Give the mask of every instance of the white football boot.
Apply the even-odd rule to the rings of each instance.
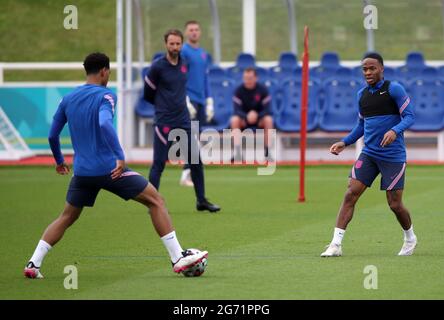
[[[188,250],[186,250],[182,253],[183,257],[179,259],[176,263],[173,264],[173,271],[177,273],[180,273],[190,268],[200,262],[209,255],[207,251],[202,251],[195,254]]]
[[[417,240],[416,235],[413,240],[404,240],[403,246],[398,254],[398,256],[408,256],[412,255],[417,245]]]
[[[342,246],[340,245],[334,244],[332,243],[325,248],[327,248],[321,255],[321,257],[337,257],[342,256]]]
[[[24,276],[31,279],[40,279],[44,278],[40,271],[40,268],[37,268],[31,260],[27,265],[24,270]]]

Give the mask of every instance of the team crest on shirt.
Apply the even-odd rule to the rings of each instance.
[[[208,55],[204,52],[202,52],[201,55],[202,59],[205,60],[206,60],[207,56]]]
[[[259,102],[261,97],[261,95],[260,94],[256,94],[254,98],[256,102]]]
[[[187,71],[187,66],[186,65],[182,65],[181,67],[181,71],[182,73],[186,73]]]
[[[168,134],[170,130],[170,127],[166,126],[164,126],[162,130],[164,134]]]

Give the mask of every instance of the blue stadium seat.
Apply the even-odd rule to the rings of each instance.
[[[339,79],[348,79],[352,77],[353,77],[352,69],[351,69],[347,67],[340,67],[334,71],[334,78]]]
[[[420,77],[422,72],[422,69],[410,69],[405,66],[400,67],[396,68],[395,73],[395,77],[397,80],[405,85],[411,81],[415,78]]]
[[[290,52],[284,52],[280,54],[278,61],[278,65],[270,68],[270,73],[271,77],[275,80],[281,81],[288,77],[292,76],[296,71],[294,70],[301,70],[301,68],[298,64],[297,57],[294,53]]]
[[[136,104],[135,111],[138,116],[144,118],[153,118],[154,116],[154,106],[150,103],[144,100],[143,95],[143,89],[142,89],[137,102]],[[147,75],[148,74],[150,67],[146,67],[141,70],[142,85],[144,85],[145,79],[144,81],[145,75]]]
[[[320,65],[325,68],[328,68],[335,69],[340,67],[340,60],[338,54],[335,52],[325,52],[321,58],[321,60]]]
[[[233,104],[232,99],[234,92],[234,82],[231,80],[225,80],[221,82],[210,81],[210,88],[211,94],[214,100],[214,117],[211,124],[203,127],[203,129],[212,128],[221,131],[224,129],[229,127],[230,123],[230,119],[233,113]]]
[[[213,66],[214,67],[210,67],[208,71],[208,78],[210,82],[222,82],[228,78],[226,77],[228,77],[226,72],[225,69],[219,67]]]
[[[357,66],[352,68],[352,73],[355,78],[362,77],[363,77],[363,75],[362,66]]]
[[[320,66],[319,66],[312,68],[310,71],[310,78],[316,79],[322,82],[329,78],[331,78],[334,74],[334,70],[326,69]]]
[[[246,53],[240,53],[237,58],[235,66],[227,68],[227,74],[229,78],[233,80],[237,84],[241,83],[242,79],[243,70],[246,68],[251,67],[255,67],[255,58],[253,55]]]
[[[394,68],[385,66],[384,69],[384,78],[388,80],[392,80],[392,81],[396,80],[396,72]]]
[[[331,77],[334,76],[335,71],[340,68],[341,68],[338,54],[334,52],[325,52],[321,58],[320,65],[316,67],[312,68],[311,73],[312,76],[322,81]]]
[[[208,62],[208,64],[210,67],[214,65],[214,61],[212,56],[211,54],[207,52]]]
[[[417,69],[422,69],[426,66],[424,57],[422,53],[420,52],[411,52],[407,54],[406,59],[406,66],[410,68]]]
[[[283,52],[282,54],[281,52],[278,62],[278,67],[282,69],[280,70],[292,70],[298,67],[298,64],[297,57],[294,53],[290,52]]]
[[[438,71],[436,68],[432,67],[425,67],[421,72],[421,77],[423,80],[430,81],[434,81],[439,79],[439,76]]]
[[[153,54],[151,59],[151,63],[165,55],[165,52],[157,52]]]
[[[154,105],[153,105],[145,100],[144,101],[143,95],[143,91],[141,95],[140,94],[135,108],[135,110],[136,114],[140,117],[145,118],[153,118],[155,112]]]
[[[242,81],[243,71],[243,69],[237,66],[233,66],[226,69],[226,72],[229,79],[235,82],[235,85],[239,85]]]
[[[236,62],[236,66],[240,68],[240,69],[244,69],[248,67],[255,67],[256,61],[255,63],[255,58],[252,54],[246,53],[240,53],[237,58]]]
[[[320,128],[323,130],[332,132],[349,131],[356,125],[358,118],[357,93],[361,86],[357,81],[352,79],[353,80],[329,80],[323,84],[323,86],[325,97],[325,104],[320,117]]]
[[[255,67],[258,79],[258,81],[263,83],[268,80],[270,79],[270,77],[269,70],[265,68],[261,67]]]
[[[291,74],[290,75],[290,76],[295,78],[296,79],[302,79],[302,67],[298,67],[298,68],[292,70]],[[310,73],[310,69],[309,72]],[[310,76],[310,74],[308,75]]]
[[[262,83],[267,87],[267,88],[272,98],[271,101],[271,108],[273,115],[277,115],[280,111],[282,106],[282,87],[278,81],[271,79],[270,79]]]
[[[398,80],[405,85],[406,84],[415,78],[420,77],[422,72],[426,67],[422,53],[418,52],[410,52],[406,58],[406,65],[396,68],[396,76]]]
[[[440,79],[444,79],[444,66],[439,66],[437,70],[438,70],[438,75]]]
[[[413,131],[441,131],[444,127],[444,81],[436,79],[432,80],[420,77],[413,80],[410,86],[410,95],[415,112],[415,123],[409,129]]]
[[[284,82],[287,78],[300,79],[302,74],[302,68],[300,67],[296,67],[292,69],[282,69],[278,66],[274,67],[273,67],[269,70],[270,76],[270,78],[279,82]]]
[[[150,67],[144,67],[141,72],[141,78],[144,79],[145,75],[147,75],[149,71]]]
[[[279,112],[274,117],[275,126],[279,130],[286,132],[300,132],[301,82],[301,80],[289,79],[282,84],[282,106]],[[318,99],[319,83],[315,81],[310,81],[309,86],[308,112],[307,127],[307,131],[314,131],[318,126]]]

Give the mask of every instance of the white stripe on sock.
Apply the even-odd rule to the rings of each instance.
[[[41,267],[43,260],[46,255],[52,247],[52,246],[43,240],[40,240],[35,250],[33,255],[30,260],[31,261],[33,262],[36,267]]]
[[[161,237],[161,239],[169,254],[172,262],[174,263],[178,261],[182,256],[182,252],[183,250],[178,241],[175,231],[173,231]]]

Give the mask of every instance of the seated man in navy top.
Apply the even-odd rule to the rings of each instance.
[[[266,87],[258,82],[256,70],[253,68],[246,68],[243,73],[243,84],[236,89],[233,97],[234,109],[234,113],[231,119],[231,129],[243,129],[250,127],[257,127],[265,130],[265,156],[268,160],[272,159],[269,153],[268,129],[273,129],[273,119],[270,105],[271,97]],[[238,130],[234,132],[235,158],[238,162],[241,158],[241,139]]]

